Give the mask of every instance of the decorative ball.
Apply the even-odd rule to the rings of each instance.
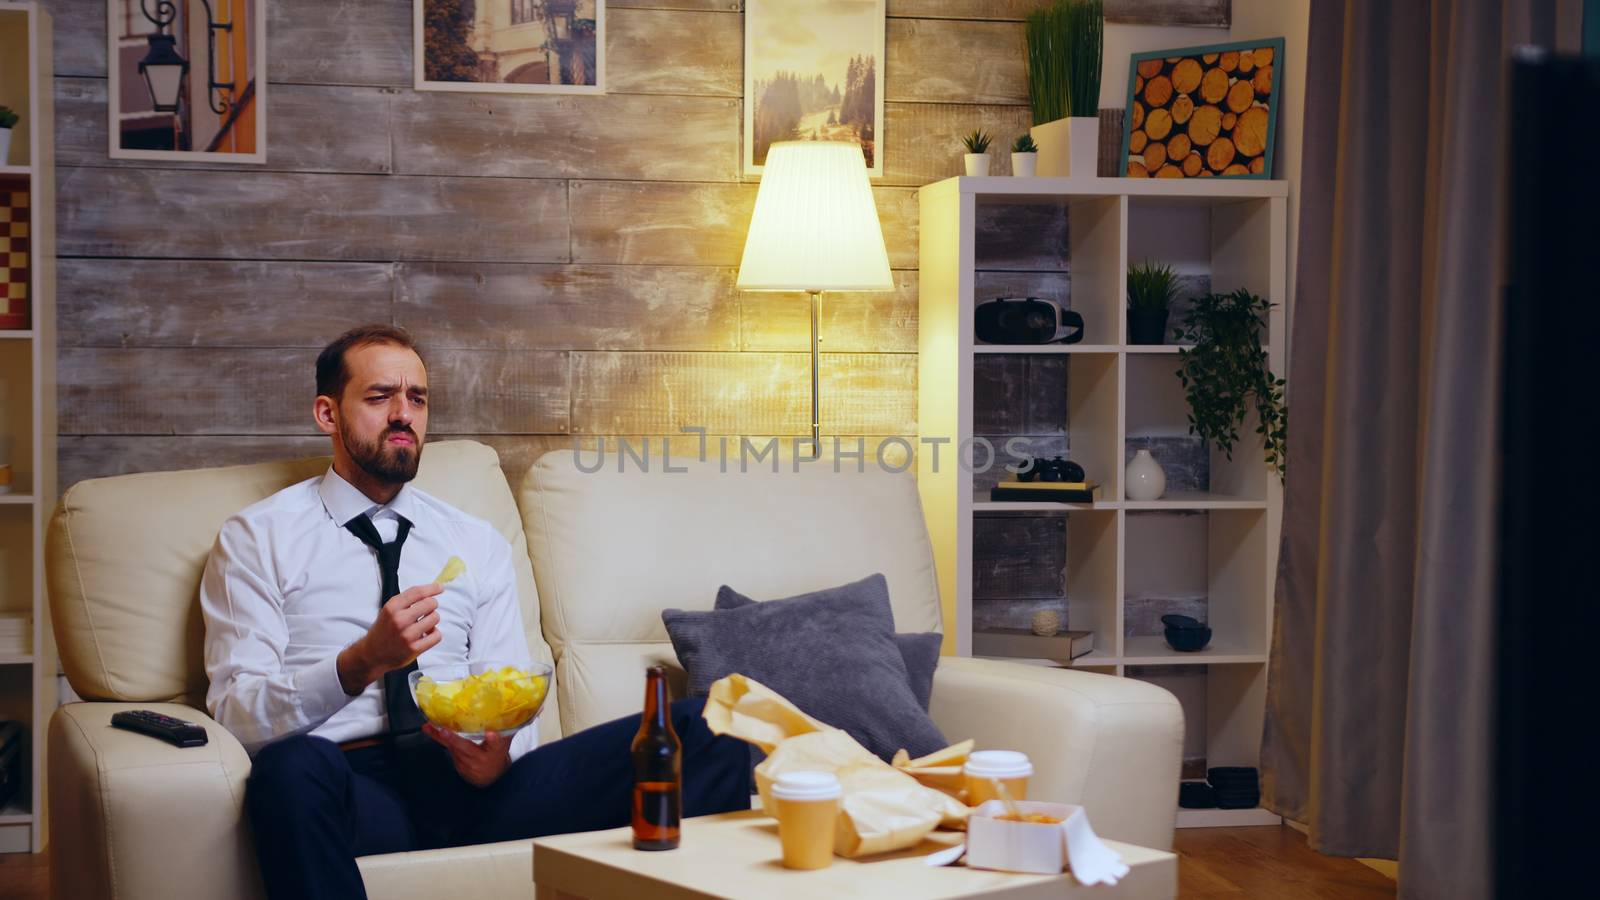
[[[1032,617],[1032,633],[1041,636],[1052,636],[1058,633],[1062,625],[1061,618],[1057,612],[1050,610],[1041,610],[1034,613]]]

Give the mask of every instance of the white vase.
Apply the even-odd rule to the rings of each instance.
[[[1064,118],[1031,127],[1030,133],[1038,147],[1037,175],[1044,176],[1096,177],[1098,173],[1099,133],[1099,120],[1097,116]]]
[[[1126,466],[1125,494],[1127,499],[1137,501],[1151,501],[1159,499],[1165,493],[1166,479],[1164,471],[1160,465],[1146,449],[1139,449]]]
[[[1037,158],[1038,154],[1034,152],[1012,152],[1010,155],[1011,159],[1012,175],[1016,177],[1030,177],[1035,175]]]
[[[11,128],[0,128],[0,166],[9,165],[9,152],[13,131]]]
[[[985,176],[989,174],[990,155],[986,153],[964,153],[965,174],[969,176]]]

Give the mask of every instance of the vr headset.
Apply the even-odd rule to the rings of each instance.
[[[1056,302],[1033,297],[1019,298],[1002,297],[980,302],[975,309],[975,329],[977,340],[993,344],[1022,344],[1077,343],[1083,339],[1084,320],[1080,314],[1063,308]]]

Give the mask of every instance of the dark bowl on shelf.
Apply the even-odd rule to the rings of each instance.
[[[1163,624],[1169,628],[1188,629],[1198,629],[1206,627],[1195,618],[1180,614],[1167,614],[1160,617]]]
[[[1217,799],[1215,789],[1210,785],[1204,782],[1194,781],[1182,781],[1180,785],[1179,806],[1188,809],[1208,809],[1217,807]]]
[[[1165,630],[1165,638],[1168,644],[1175,650],[1182,652],[1192,652],[1204,649],[1208,644],[1212,636],[1212,629],[1208,627],[1192,628],[1177,628],[1168,626]]]
[[[1207,782],[1215,787],[1224,788],[1242,787],[1254,790],[1259,789],[1259,770],[1255,767],[1231,766],[1217,766],[1208,768],[1207,773]]]

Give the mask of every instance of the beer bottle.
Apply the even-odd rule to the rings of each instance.
[[[633,847],[640,850],[668,850],[677,848],[680,840],[682,768],[682,745],[672,726],[665,667],[653,666],[647,670],[644,706],[639,729],[631,745],[634,773],[632,808]]]

